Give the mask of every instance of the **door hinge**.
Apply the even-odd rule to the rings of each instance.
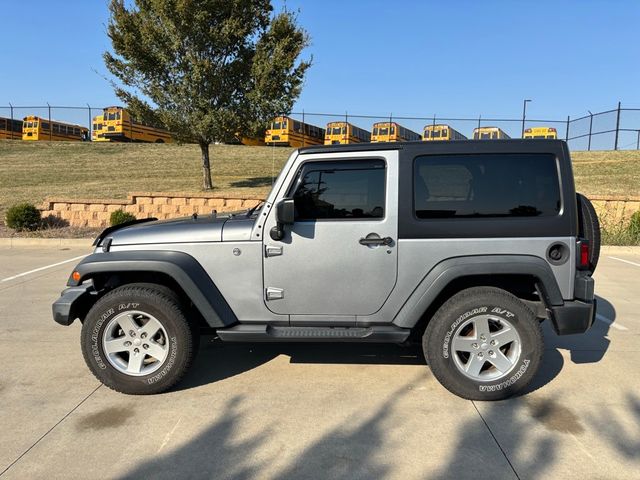
[[[265,256],[268,257],[279,256],[283,254],[283,246],[265,245]]]
[[[267,301],[271,300],[282,299],[284,298],[284,290],[280,288],[272,287],[267,287],[266,290],[266,299]]]

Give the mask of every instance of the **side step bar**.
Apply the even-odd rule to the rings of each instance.
[[[221,340],[231,342],[361,342],[384,343],[401,343],[407,340],[410,334],[410,330],[392,326],[354,327],[295,327],[241,324],[225,329],[219,329],[215,331]]]

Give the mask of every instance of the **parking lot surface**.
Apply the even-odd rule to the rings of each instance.
[[[436,382],[418,349],[388,345],[331,344],[269,345],[224,344],[204,336],[194,367],[178,388],[166,394],[144,397],[120,395],[99,384],[84,365],[79,344],[80,324],[62,328],[51,320],[50,305],[58,296],[76,260],[67,261],[89,252],[79,248],[0,248],[0,478],[5,479],[44,478],[202,478],[329,479],[520,478],[640,478],[640,315],[640,249],[604,249],[595,277],[599,304],[597,321],[586,335],[558,337],[545,325],[546,350],[542,369],[527,395],[501,402],[473,402],[454,397]]]

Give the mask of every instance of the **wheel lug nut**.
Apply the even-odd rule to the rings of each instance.
[[[483,352],[482,354],[481,352],[477,354],[478,358],[483,358]]]
[[[489,350],[488,354],[491,356],[495,355],[493,354],[495,353],[491,350]]]
[[[472,346],[472,347],[476,349],[478,348],[478,344],[477,343],[473,343]]]
[[[130,329],[129,334],[131,337],[135,337],[136,335],[135,331],[131,330]]]
[[[125,341],[124,344],[125,347],[129,347],[131,346],[131,342],[129,341]]]
[[[491,340],[490,344],[493,346],[497,345],[496,344],[496,341],[495,340]]]
[[[135,348],[134,351],[135,354],[138,354],[139,353],[139,349],[137,348]]]
[[[481,336],[480,334],[480,339],[483,341],[487,340],[486,339],[485,335],[483,333]]]
[[[147,337],[147,333],[143,332],[141,335],[141,338],[144,339]]]
[[[143,344],[143,347],[145,350],[149,348],[149,345],[147,344]]]

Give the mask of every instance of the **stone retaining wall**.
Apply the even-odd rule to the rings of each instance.
[[[73,226],[96,227],[109,227],[109,219],[112,212],[121,209],[134,215],[138,218],[155,217],[161,219],[173,218],[192,215],[193,213],[208,214],[215,210],[219,213],[250,208],[262,200],[256,197],[245,197],[223,198],[213,193],[167,193],[137,192],[129,195],[127,199],[76,200],[60,199],[47,199],[44,203],[42,210],[43,217],[52,216],[57,217]],[[632,214],[640,210],[640,197],[597,196],[589,197],[593,203],[603,226],[617,226],[628,222]]]
[[[631,217],[634,213],[640,211],[640,197],[601,196],[593,195],[588,197],[592,202],[597,213],[601,224],[605,227],[617,227],[628,224]]]
[[[239,196],[232,198],[225,198],[213,193],[168,193],[136,192],[129,195],[127,199],[77,199],[73,200],[52,198],[46,199],[42,208],[42,217],[56,217],[72,226],[85,227],[108,227],[111,213],[119,209],[132,214],[139,218],[155,217],[159,219],[165,219],[188,216],[194,214],[210,214],[214,209],[218,212],[226,212],[251,208],[261,201],[261,198]]]

